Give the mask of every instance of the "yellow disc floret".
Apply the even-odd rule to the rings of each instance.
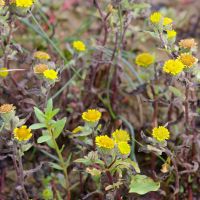
[[[166,140],[170,138],[170,133],[167,128],[166,128],[163,126],[158,126],[160,127],[155,127],[152,132],[152,136],[157,140],[161,142]]]
[[[93,122],[91,123],[98,122],[101,117],[102,113],[101,115],[101,112],[95,109],[91,109],[87,110],[87,111],[82,113],[82,119],[87,122]]]
[[[162,14],[159,12],[155,12],[150,15],[150,19],[151,23],[156,24],[157,24],[161,21],[162,17]]]
[[[11,112],[16,108],[12,105],[14,104],[4,104],[0,106],[0,113],[7,113]]]
[[[33,58],[36,58],[40,60],[49,60],[50,59],[50,55],[48,53],[41,51],[36,51],[33,56],[35,57]]]
[[[146,53],[142,53],[138,55],[137,54],[135,61],[137,65],[143,67],[147,67],[154,63],[155,59],[154,56],[150,55],[152,54]]]
[[[177,33],[175,30],[167,30],[167,37],[168,39],[172,39],[176,37]]]
[[[164,17],[163,21],[163,25],[166,26],[172,24],[173,20],[171,18],[165,17]]]
[[[24,125],[18,128],[15,128],[14,131],[14,138],[18,140],[19,141],[25,141],[29,140],[32,136],[31,129],[29,128],[26,127],[28,126]]]
[[[17,7],[19,7],[28,8],[32,6],[34,1],[32,0],[16,0],[15,2]]]
[[[186,38],[188,39],[184,39],[179,42],[179,46],[186,49],[196,48],[197,44],[193,38]]]
[[[86,50],[86,46],[85,45],[82,41],[78,40],[76,41],[74,41],[72,45],[73,45],[73,48],[77,51],[82,52]]]
[[[9,72],[8,73],[8,69],[3,67],[4,68],[0,68],[0,77],[4,78],[8,76]]]
[[[58,74],[59,73],[52,69],[48,69],[43,72],[44,77],[48,79],[53,80],[57,79],[59,77],[57,76]]]
[[[36,65],[35,65],[33,69],[34,71],[34,73],[38,74],[42,74],[44,71],[48,69],[48,66],[45,64],[38,64]]]
[[[174,75],[176,75],[183,71],[184,67],[184,65],[180,60],[176,59],[176,60],[171,59],[169,60],[164,63],[163,70],[164,72]]]
[[[198,59],[190,54],[188,53],[182,53],[178,58],[185,66],[186,67],[191,67],[197,63]]]
[[[120,129],[115,130],[112,134],[112,136],[116,143],[122,142],[126,142],[130,141],[130,137],[128,132],[124,130]]]
[[[113,149],[115,144],[113,139],[107,136],[108,135],[103,135],[101,136],[96,136],[95,140],[96,144],[99,148],[109,149]]]
[[[126,142],[119,142],[117,146],[119,150],[120,153],[124,155],[126,155],[130,154],[131,149],[129,144]]]

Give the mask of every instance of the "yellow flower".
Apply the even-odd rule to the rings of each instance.
[[[44,71],[48,69],[48,66],[45,64],[38,64],[36,65],[35,65],[33,69],[34,71],[34,73],[38,74],[42,74]]]
[[[118,147],[120,153],[124,155],[126,155],[130,154],[131,149],[129,144],[128,143],[123,141],[124,142],[119,142],[117,147]]]
[[[171,59],[169,60],[164,63],[163,70],[164,72],[169,73],[173,75],[176,75],[183,71],[184,67],[184,64],[180,61],[178,59],[174,60]]]
[[[184,39],[179,42],[179,46],[186,49],[196,48],[197,44],[193,38],[187,38],[189,39]]]
[[[74,41],[73,44],[73,48],[78,51],[81,52],[86,50],[86,48],[85,44],[81,41],[77,40],[78,41]]]
[[[101,135],[103,136],[96,136],[95,141],[97,146],[101,148],[109,149],[113,149],[115,144],[114,145],[114,140],[106,135]]]
[[[9,69],[2,67],[4,68],[0,68],[0,77],[3,77],[4,78],[8,76],[9,72],[7,70]]]
[[[101,112],[95,109],[91,109],[87,110],[87,111],[82,113],[82,119],[87,122],[93,122],[91,123],[98,122],[101,117],[102,113],[101,115]]]
[[[175,30],[167,30],[167,38],[170,39],[174,39],[172,38],[176,37],[177,33]]]
[[[0,113],[7,113],[11,112],[16,108],[12,105],[14,104],[4,104],[0,106]]]
[[[82,126],[79,126],[77,127],[71,132],[75,134],[80,132],[84,129],[83,128]]]
[[[33,0],[16,0],[15,3],[16,1],[16,6],[19,7],[28,8],[32,6],[33,4]]]
[[[172,24],[173,20],[171,18],[165,17],[164,17],[163,21],[163,25],[166,26],[170,24]]]
[[[130,141],[130,137],[128,132],[124,130],[120,129],[115,130],[112,134],[112,136],[116,143],[122,142],[126,142]]]
[[[32,136],[31,130],[29,127],[28,129],[26,125],[24,125],[19,128],[15,128],[14,131],[14,138],[18,140],[19,141],[25,141],[29,140]]]
[[[4,6],[5,6],[5,1],[4,0],[0,0],[0,8]]]
[[[146,53],[142,53],[138,55],[137,54],[135,61],[138,66],[147,67],[154,63],[155,59],[154,56],[150,55],[152,54]]]
[[[163,126],[158,126],[160,127],[155,127],[153,130],[152,135],[155,139],[161,142],[166,140],[170,138],[170,133],[167,128],[166,128]]]
[[[50,55],[47,53],[42,51],[39,51],[35,52],[33,56],[35,57],[33,58],[36,58],[40,60],[49,60],[50,59]]]
[[[191,67],[198,62],[198,59],[190,54],[188,53],[183,53],[177,58],[187,67]]]
[[[157,24],[161,21],[162,17],[162,14],[159,12],[155,12],[150,15],[150,20],[153,24]]]
[[[48,69],[44,71],[43,74],[47,79],[54,80],[58,78],[57,74],[59,73],[52,69]]]

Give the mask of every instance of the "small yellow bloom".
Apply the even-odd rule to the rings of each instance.
[[[169,60],[164,63],[163,70],[164,72],[169,73],[173,75],[176,75],[183,71],[184,67],[184,64],[180,61],[177,59],[175,60],[171,59]]]
[[[162,14],[159,12],[155,12],[150,15],[150,20],[153,24],[157,24],[161,21],[162,17]]]
[[[74,134],[81,132],[83,129],[83,127],[81,126],[79,126],[75,128],[72,132]]]
[[[9,69],[2,67],[4,68],[0,68],[0,77],[4,78],[8,76],[9,72],[7,70]]]
[[[186,38],[188,39],[184,39],[179,42],[179,46],[186,49],[196,48],[197,44],[193,38]]]
[[[190,54],[188,53],[182,53],[178,58],[185,66],[186,67],[191,67],[198,62],[198,59]]]
[[[167,30],[167,37],[168,39],[172,39],[176,37],[177,33],[175,30]]]
[[[155,61],[155,57],[148,53],[142,53],[138,55],[137,54],[135,61],[137,65],[143,67],[147,67],[154,63]]]
[[[0,106],[0,113],[7,113],[11,112],[16,108],[12,105],[14,104],[4,104]]]
[[[0,0],[0,8],[4,6],[5,6],[5,1],[4,0]]]
[[[54,71],[56,70],[50,69],[48,69],[44,71],[43,74],[45,77],[46,78],[52,80],[54,80],[58,78],[57,74],[58,76],[58,72]]]
[[[48,53],[41,51],[36,51],[33,56],[35,57],[33,58],[36,58],[40,60],[49,60],[50,59],[50,55]]]
[[[155,139],[161,142],[166,140],[170,138],[170,133],[167,128],[166,128],[163,126],[158,126],[160,127],[155,127],[153,130],[152,135]]]
[[[165,17],[164,17],[163,21],[163,25],[166,26],[172,24],[173,20],[171,18]]]
[[[16,6],[19,7],[28,8],[32,6],[33,4],[33,0],[16,0],[15,3],[16,1]]]
[[[93,122],[91,123],[98,122],[101,117],[102,113],[101,115],[101,112],[95,109],[91,109],[87,110],[87,111],[82,113],[82,119],[87,122]]]
[[[108,135],[103,135],[101,136],[96,136],[95,141],[97,146],[101,148],[109,149],[113,149],[115,144],[113,139],[107,136]]]
[[[112,134],[112,136],[116,143],[122,142],[126,142],[130,141],[130,137],[128,132],[124,130],[120,129],[115,130]]]
[[[76,41],[74,41],[73,44],[73,48],[78,51],[81,52],[85,51],[86,50],[86,46],[85,45],[82,41],[78,40]]]
[[[120,153],[124,155],[126,155],[130,154],[131,149],[129,144],[126,142],[119,142],[117,147],[118,147]]]
[[[29,127],[28,129],[26,125],[24,125],[19,128],[15,128],[14,131],[14,138],[18,140],[19,141],[25,141],[29,140],[32,136],[31,130]]]
[[[36,65],[35,65],[33,69],[34,71],[34,73],[39,74],[43,74],[44,71],[48,69],[48,66],[45,64],[38,64]]]

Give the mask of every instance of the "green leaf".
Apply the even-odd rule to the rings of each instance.
[[[63,170],[63,168],[58,164],[51,162],[49,162],[50,167],[51,167],[58,170]]]
[[[132,175],[132,179],[130,184],[129,187],[130,188],[129,193],[136,193],[142,195],[152,191],[157,191],[160,187],[160,182],[154,182],[151,178],[144,175],[138,175],[140,174],[133,176]]]
[[[34,111],[36,116],[39,121],[40,122],[44,122],[45,120],[45,116],[43,112],[39,109],[36,107],[34,107]]]
[[[53,103],[52,98],[50,98],[47,103],[47,107],[45,109],[45,113],[51,112],[53,109]]]
[[[54,109],[53,111],[45,112],[45,116],[48,121],[52,119],[59,111],[59,109]]]
[[[55,138],[56,138],[60,135],[64,128],[66,121],[66,117],[62,119],[57,121],[53,124],[54,132],[53,131],[54,137]]]
[[[49,135],[43,135],[38,138],[37,143],[43,143],[48,141],[51,140],[51,136]]]
[[[29,127],[29,128],[33,130],[40,129],[41,128],[45,128],[47,126],[45,124],[41,123],[36,123],[32,125]]]

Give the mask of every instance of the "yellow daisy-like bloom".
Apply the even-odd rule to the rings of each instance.
[[[117,146],[119,150],[120,153],[124,155],[126,155],[130,154],[131,150],[130,145],[126,142],[119,142]]]
[[[161,21],[162,17],[162,14],[159,12],[155,12],[150,15],[150,20],[153,24],[157,24]]]
[[[17,7],[19,7],[28,8],[32,6],[34,1],[32,0],[16,0],[15,2]]]
[[[14,138],[18,140],[19,141],[25,141],[29,140],[32,136],[31,130],[29,127],[28,129],[26,125],[24,125],[19,128],[15,128],[14,131]]]
[[[36,58],[40,60],[49,60],[50,59],[50,55],[47,53],[42,51],[39,51],[35,52],[33,56],[35,57],[33,58]]]
[[[101,136],[96,136],[95,141],[97,146],[101,148],[109,149],[113,149],[115,144],[113,139],[107,136],[108,135],[103,135]]]
[[[161,142],[166,140],[170,138],[170,133],[167,128],[166,128],[163,126],[158,126],[160,127],[155,127],[152,132],[152,136],[157,140]]]
[[[4,68],[0,68],[0,77],[4,78],[8,76],[9,72],[7,70],[9,69],[2,67]]]
[[[116,143],[122,142],[126,142],[130,141],[130,137],[128,132],[124,130],[120,129],[115,130],[112,134],[112,136]]]
[[[86,46],[85,45],[82,41],[78,40],[76,41],[74,41],[73,44],[72,44],[74,49],[80,52],[82,52],[86,50]]]
[[[45,64],[38,64],[36,65],[35,65],[33,69],[34,71],[34,73],[38,74],[42,74],[44,71],[48,69],[48,66]]]
[[[183,71],[184,67],[184,65],[180,60],[176,59],[176,60],[171,59],[169,60],[164,63],[163,70],[164,72],[174,75],[176,75]]]
[[[0,0],[0,8],[4,6],[5,6],[5,1],[4,0]]]
[[[7,113],[11,112],[16,108],[12,105],[14,104],[4,104],[0,106],[0,113]]]
[[[164,17],[163,21],[163,25],[166,26],[172,24],[173,20],[171,18],[165,17]]]
[[[186,38],[188,39],[184,39],[179,42],[179,46],[186,49],[196,48],[197,44],[193,38]]]
[[[155,57],[148,53],[142,53],[138,55],[137,54],[135,61],[137,65],[143,67],[147,67],[154,63],[155,61]]]
[[[44,77],[48,79],[53,80],[57,79],[59,77],[57,76],[58,74],[59,73],[52,69],[48,69],[43,72]]]
[[[167,30],[167,38],[170,39],[174,39],[172,38],[176,37],[177,33],[175,30]]]
[[[191,67],[198,62],[198,59],[190,54],[188,53],[182,53],[178,58],[185,66],[186,67]]]
[[[82,113],[82,119],[87,122],[93,122],[91,123],[98,122],[101,117],[102,113],[101,115],[101,112],[95,109],[91,109],[87,110],[87,111]]]

